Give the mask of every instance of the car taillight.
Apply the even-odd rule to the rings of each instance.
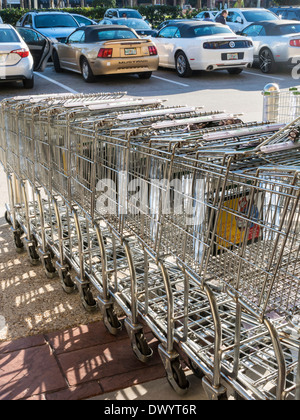
[[[14,50],[9,53],[12,54],[18,54],[21,58],[25,58],[29,56],[29,50],[23,49],[17,49],[19,50]]]
[[[111,48],[101,48],[98,53],[98,58],[111,58],[112,56],[113,49]]]
[[[290,46],[295,47],[300,47],[300,39],[295,39],[290,41]]]
[[[149,53],[149,55],[157,55],[157,50],[155,46],[150,46],[148,47]]]

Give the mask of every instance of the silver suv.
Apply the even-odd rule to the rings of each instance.
[[[75,30],[80,26],[71,14],[63,12],[42,12],[35,11],[26,13],[17,23],[15,27],[20,27],[31,28],[36,30],[40,33],[52,40],[55,39],[60,42],[62,42]]]

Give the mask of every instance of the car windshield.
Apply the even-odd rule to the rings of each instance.
[[[137,37],[132,31],[124,29],[108,29],[106,30],[97,31],[97,30],[91,32],[87,37],[86,42],[96,42],[108,40],[129,39],[137,38]]]
[[[183,36],[192,38],[197,37],[202,37],[220,34],[233,34],[230,28],[225,26],[213,25],[200,25],[202,26],[188,28],[190,29],[188,30],[187,34]]]
[[[68,15],[50,14],[48,15],[44,15],[36,16],[35,19],[35,27],[38,28],[47,28],[66,27],[77,27],[79,26],[75,20],[70,16]]]
[[[133,29],[149,29],[149,25],[144,21],[140,19],[119,19],[116,23],[120,25],[122,25],[127,26]]]
[[[0,29],[0,43],[7,43],[16,42],[20,42],[20,40],[14,30],[10,29]]]
[[[136,18],[141,19],[142,17],[139,12],[138,12],[134,10],[126,10],[124,11],[120,11],[119,14],[120,17],[123,17],[123,15],[126,15],[126,17],[131,18]]]
[[[298,24],[293,24],[285,25],[280,27],[280,33],[283,34],[287,34],[300,33],[300,23]]]
[[[279,17],[271,12],[268,11],[264,11],[258,10],[256,11],[244,11],[242,12],[244,16],[248,22],[271,21],[274,20],[279,20]]]

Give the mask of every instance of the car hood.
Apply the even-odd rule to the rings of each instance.
[[[63,38],[68,36],[78,28],[76,27],[67,27],[69,28],[62,27],[58,27],[56,28],[41,28],[37,29],[40,33],[47,37],[52,38]]]

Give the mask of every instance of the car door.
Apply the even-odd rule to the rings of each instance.
[[[177,26],[169,25],[162,29],[157,35],[155,39],[155,44],[157,48],[159,57],[159,65],[169,67],[174,66],[174,62],[175,40],[176,42],[175,34],[179,31]]]
[[[62,67],[66,68],[70,70],[79,71],[78,67],[77,58],[76,60],[78,48],[80,48],[85,37],[85,30],[78,30],[74,32],[67,38],[66,43],[59,46],[59,59]]]
[[[258,24],[253,24],[243,30],[242,35],[245,35],[251,38],[253,42],[254,48],[254,57],[257,58],[262,45],[267,42],[266,41],[266,31],[264,27],[262,25]]]
[[[48,38],[41,34],[37,31],[33,29],[21,27],[17,27],[16,29],[19,34],[27,44],[33,58],[34,62],[34,70],[38,70],[43,71],[46,66],[48,61],[52,54],[52,43]]]

